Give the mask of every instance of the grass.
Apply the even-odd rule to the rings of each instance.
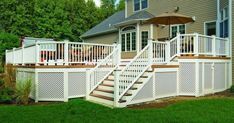
[[[19,106],[0,106],[0,123],[9,122],[19,122],[28,123],[37,122],[41,122],[60,123],[58,122],[80,123],[84,122],[87,123],[91,122],[106,123],[117,122],[121,123],[136,122],[142,122],[150,123],[148,122],[161,123],[198,123],[229,123],[234,122],[234,98],[222,98],[218,99],[202,99],[198,100],[182,101],[171,105],[165,108],[137,109],[131,109],[127,108],[119,109],[112,109],[96,104],[85,101],[81,99],[72,100],[67,103],[59,103],[43,105]]]

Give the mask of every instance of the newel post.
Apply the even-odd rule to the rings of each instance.
[[[198,44],[199,40],[199,34],[198,33],[194,33],[194,43],[193,41],[194,47],[194,52],[195,56],[198,56],[199,50],[199,42]]]
[[[231,57],[230,53],[231,51],[229,45],[231,45],[230,42],[229,38],[226,38],[225,49],[226,53],[225,54],[229,57]]]
[[[169,63],[170,61],[170,52],[171,54],[170,46],[170,42],[168,40],[166,43],[165,54],[166,58],[164,59],[166,59],[166,63]]]
[[[148,55],[149,65],[152,65],[153,63],[153,43],[151,39],[149,40],[148,41],[149,47],[148,51]]]
[[[65,41],[64,48],[64,57],[65,65],[68,65],[69,59],[69,51],[68,46],[69,48],[68,44],[69,46],[69,41],[65,40],[64,43]]]
[[[36,41],[36,46],[35,44],[36,48],[35,46],[36,51],[35,62],[36,62],[36,66],[40,65],[39,64],[40,59],[39,61],[40,57],[40,54],[39,45],[38,41]]]
[[[180,37],[181,39],[180,33],[177,33],[177,56],[180,56],[180,48],[181,50],[180,43],[181,45],[180,40],[181,40]]]
[[[21,62],[23,66],[24,64],[25,66],[24,62],[24,43],[22,46],[22,57],[21,55],[22,59],[21,60],[23,61]]]
[[[13,66],[14,64],[15,66],[15,49],[17,48],[13,48],[12,55]]]
[[[216,56],[216,38],[213,34],[212,39],[212,53],[215,58]]]

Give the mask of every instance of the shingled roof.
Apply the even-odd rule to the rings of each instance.
[[[89,37],[98,35],[107,33],[116,32],[119,30],[113,25],[116,25],[131,21],[132,20],[143,20],[148,19],[153,17],[155,16],[150,13],[146,11],[141,11],[137,12],[134,14],[126,18],[125,17],[125,11],[123,10],[124,11],[120,11],[114,14],[91,29],[89,30],[80,37],[83,38],[87,38]]]

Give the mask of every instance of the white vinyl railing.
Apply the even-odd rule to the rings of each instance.
[[[154,41],[152,42],[153,48],[153,62],[156,63],[166,63],[166,60],[167,54],[166,54],[168,49],[167,48],[167,43],[165,42]]]
[[[230,56],[230,51],[229,47],[230,43],[228,39],[226,38],[220,38],[213,36],[200,35],[200,34],[195,33],[193,34],[179,34],[174,38],[169,41],[160,42],[158,41],[154,41],[153,44],[153,62],[156,63],[167,63],[174,59],[177,56],[190,54],[191,55],[200,56],[198,55],[215,56]]]
[[[79,63],[86,64],[95,65],[99,62],[106,58],[112,51],[113,53],[114,45],[99,44],[83,43],[74,42],[70,42],[64,41],[66,42],[38,42],[35,44],[30,46],[18,48],[14,48],[13,50],[7,50],[6,53],[6,63],[9,64],[34,64],[55,65],[60,65],[77,64],[81,64]]]
[[[117,102],[128,90],[128,89],[132,87],[132,86],[143,74],[152,64],[153,60],[152,47],[152,43],[153,42],[149,41],[149,44],[134,57],[134,59],[132,59],[130,63],[129,62],[118,75],[116,75],[115,79],[119,79],[115,81],[115,98]]]
[[[117,68],[120,63],[120,59],[121,47],[120,45],[116,45],[113,51],[106,57],[97,64],[97,66],[89,71],[87,71],[87,77],[86,75],[87,89],[86,87],[87,94],[87,98],[90,93],[91,92],[109,75]]]

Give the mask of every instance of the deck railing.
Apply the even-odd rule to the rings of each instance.
[[[230,43],[228,39],[226,38],[220,38],[213,36],[206,36],[195,33],[193,34],[179,34],[174,38],[169,41],[160,42],[156,40],[153,44],[153,53],[154,63],[167,63],[174,59],[176,56],[187,55],[192,55],[197,56],[201,55],[217,57],[215,56],[224,56],[229,57],[230,55],[230,51],[229,47]]]
[[[99,44],[84,43],[74,42],[70,42],[66,41],[64,42],[37,42],[36,44],[29,46],[25,47],[23,46],[20,48],[15,48],[12,50],[7,50],[6,53],[6,63],[9,64],[35,64],[54,65],[60,65],[77,64],[81,63],[82,64],[88,64],[95,65],[99,62],[104,59],[113,51],[115,45]]]

